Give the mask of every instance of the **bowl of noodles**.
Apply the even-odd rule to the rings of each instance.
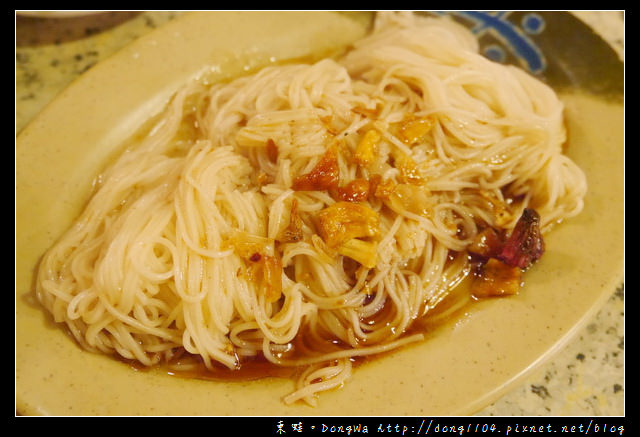
[[[497,397],[562,345],[623,280],[623,109],[618,71],[582,74],[580,58],[572,71],[562,59],[573,59],[544,38],[565,16],[521,15],[515,29],[508,14],[452,14],[292,12],[188,13],[90,70],[59,97],[18,138],[16,162],[17,190],[16,388],[18,409],[24,414],[133,415],[380,415],[469,414]]]

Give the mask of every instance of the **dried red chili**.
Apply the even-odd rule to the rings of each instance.
[[[545,244],[540,229],[540,215],[533,209],[527,208],[523,212],[512,232],[509,236],[500,252],[496,257],[499,260],[508,265],[525,269],[540,258],[545,250]]]

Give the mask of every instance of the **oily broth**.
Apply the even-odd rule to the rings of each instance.
[[[294,366],[278,365],[267,360],[261,351],[252,356],[242,356],[238,368],[230,369],[218,363],[212,363],[212,367],[207,368],[201,358],[180,350],[177,358],[168,363],[162,363],[150,369],[134,361],[124,360],[129,366],[137,371],[155,370],[174,377],[220,382],[233,382],[252,381],[270,378],[279,378],[290,379],[301,373],[302,368]],[[455,286],[425,315],[415,320],[410,327],[401,335],[404,337],[416,334],[436,335],[438,330],[443,329],[461,320],[478,300],[473,297],[472,290],[473,275],[470,269],[466,274],[455,281]],[[280,354],[282,358],[293,360],[311,355],[343,350],[347,346],[340,340],[328,337],[324,338],[309,334],[308,328],[303,328],[290,345],[287,351]],[[373,355],[359,356],[350,359],[355,367],[399,353],[405,348],[413,347],[422,342],[416,342],[388,351]],[[370,320],[377,318],[384,319],[385,313],[389,310],[389,306],[385,306]]]

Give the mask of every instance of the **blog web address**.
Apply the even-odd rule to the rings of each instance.
[[[349,436],[380,434],[401,436],[422,435],[465,435],[486,434],[511,436],[550,434],[593,435],[623,435],[629,430],[629,422],[623,417],[583,418],[572,417],[566,418],[559,417],[549,418],[542,417],[530,418],[502,417],[498,418],[474,418],[470,419],[454,418],[368,418],[364,419],[332,418],[292,418],[274,419],[271,432],[275,435],[300,434],[298,433]]]

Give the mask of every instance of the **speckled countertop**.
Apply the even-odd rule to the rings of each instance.
[[[559,352],[518,386],[492,405],[480,411],[478,415],[494,415],[613,416],[624,415],[625,397],[624,362],[624,290],[622,286],[617,290],[612,290],[612,295],[595,317]],[[101,60],[106,58],[128,43],[179,15],[178,11],[148,11],[144,12],[113,12],[59,19],[50,19],[16,16],[16,134],[20,131],[39,111],[73,80]],[[618,11],[582,11],[574,13],[589,24],[612,45],[624,61],[624,14]]]
[[[502,416],[519,415],[585,416],[623,416],[625,411],[624,335],[625,331],[624,306],[624,285],[620,285],[592,320],[559,352],[548,362],[531,375],[517,388],[477,414]],[[572,13],[588,24],[611,45],[624,62],[624,13],[619,11],[578,11]]]

